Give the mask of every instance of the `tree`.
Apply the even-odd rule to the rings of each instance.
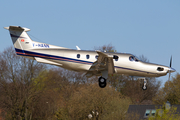
[[[140,55],[142,56],[139,56],[140,60],[144,62],[149,62],[149,61],[144,55]]]
[[[177,108],[173,106],[169,109],[166,109],[165,106],[165,104],[162,109],[157,109],[155,115],[156,116],[151,116],[147,119],[150,120],[179,120],[180,116],[179,112],[178,114],[177,112]]]
[[[101,46],[97,47],[94,47],[95,50],[98,50],[108,52],[116,52],[116,50],[114,46],[111,45],[113,44],[110,44]]]
[[[59,109],[56,113],[55,117],[59,120],[64,119],[76,119],[81,120],[88,119],[88,115],[91,114],[92,114],[94,120],[103,119],[103,120],[116,119],[120,120],[125,118],[125,114],[128,108],[130,103],[131,103],[129,99],[128,98],[123,96],[118,92],[111,87],[107,87],[103,89],[100,88],[95,84],[84,85],[86,84],[79,86],[68,101],[67,105],[63,107],[59,108]]]
[[[120,90],[123,95],[128,96],[130,97],[134,105],[135,104],[140,104],[145,100],[152,100],[152,99],[156,94],[156,93],[158,90],[160,86],[160,82],[158,82],[154,79],[150,78],[146,78],[148,85],[148,89],[146,90],[142,90],[143,82],[143,80],[136,78],[130,78],[126,80],[124,81],[126,81],[124,85],[121,89],[122,90]]]
[[[170,80],[166,81],[166,82],[163,88],[160,89],[160,90],[153,99],[154,103],[157,104],[162,104],[167,101],[168,101],[172,104],[180,104],[180,74],[177,74],[176,76],[171,79],[173,80]]]
[[[0,71],[0,95],[1,93],[0,100],[0,108],[4,110],[6,113],[6,118],[9,119],[20,119],[31,120],[32,118],[33,107],[35,106],[37,100],[41,94],[39,94],[43,91],[39,91],[38,88],[42,84],[38,83],[34,84],[34,81],[40,72],[44,70],[47,67],[44,65],[36,62],[36,61],[29,59],[17,56],[15,53],[14,49],[12,47],[8,47],[10,48],[5,49],[3,53],[1,53],[0,60],[0,66],[1,64]]]
[[[70,71],[55,67],[44,71],[41,73],[39,75],[36,79],[36,81],[44,81],[40,83],[42,83],[44,88],[42,93],[41,96],[37,102],[38,103],[35,107],[35,109],[33,113],[34,114],[33,118],[36,119],[44,119],[42,120],[49,119],[56,119],[54,120],[61,119],[70,119],[69,116],[69,114],[67,108],[70,103],[69,101],[76,91],[80,88],[85,85],[89,86],[89,83],[86,83],[86,85],[83,81],[84,77],[80,74],[75,73],[77,72]],[[72,78],[75,77],[75,79]]]

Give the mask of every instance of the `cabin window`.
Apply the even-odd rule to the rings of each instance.
[[[77,58],[80,58],[80,54],[77,54]]]
[[[95,58],[98,59],[98,55],[96,55]]]
[[[119,57],[115,55],[114,54],[113,59],[115,59],[115,61],[118,61]]]
[[[86,55],[86,58],[89,59],[91,57],[88,55]]]

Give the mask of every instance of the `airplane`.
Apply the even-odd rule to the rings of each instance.
[[[106,80],[108,79],[108,75],[111,74],[126,74],[130,76],[152,77],[156,77],[165,76],[168,72],[169,74],[169,78],[171,73],[176,71],[175,69],[171,67],[172,61],[172,56],[170,60],[170,65],[169,67],[167,66],[156,64],[144,62],[137,58],[135,55],[126,53],[114,53],[103,51],[95,50],[97,51],[82,50],[77,46],[77,50],[75,49],[70,49],[66,48],[38,42],[34,41],[31,40],[27,33],[30,29],[24,27],[16,26],[10,26],[8,27],[3,27],[8,30],[9,30],[12,41],[17,55],[35,60],[38,62],[54,65],[70,70],[82,72],[86,72],[86,74],[85,74],[88,78],[94,76],[101,76],[98,78],[99,86],[102,88],[106,87]],[[144,78],[144,84],[142,88],[144,90],[148,89],[147,88],[147,82]]]

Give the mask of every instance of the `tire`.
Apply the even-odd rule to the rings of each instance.
[[[106,87],[106,79],[102,77],[101,76],[98,80],[99,82],[99,86],[102,88]]]
[[[106,79],[102,77],[101,77],[98,79],[99,83],[106,83]]]
[[[142,86],[143,91],[144,90],[147,90],[147,86]]]
[[[106,82],[104,83],[99,83],[99,85],[101,88],[105,88],[106,86]]]

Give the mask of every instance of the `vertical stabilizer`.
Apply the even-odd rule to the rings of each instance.
[[[30,49],[34,46],[32,46],[32,41],[26,32],[29,31],[30,31],[30,29],[21,27],[19,26],[10,26],[8,27],[3,27],[8,30],[9,30],[12,41],[14,46],[16,50],[19,49],[23,50]]]

